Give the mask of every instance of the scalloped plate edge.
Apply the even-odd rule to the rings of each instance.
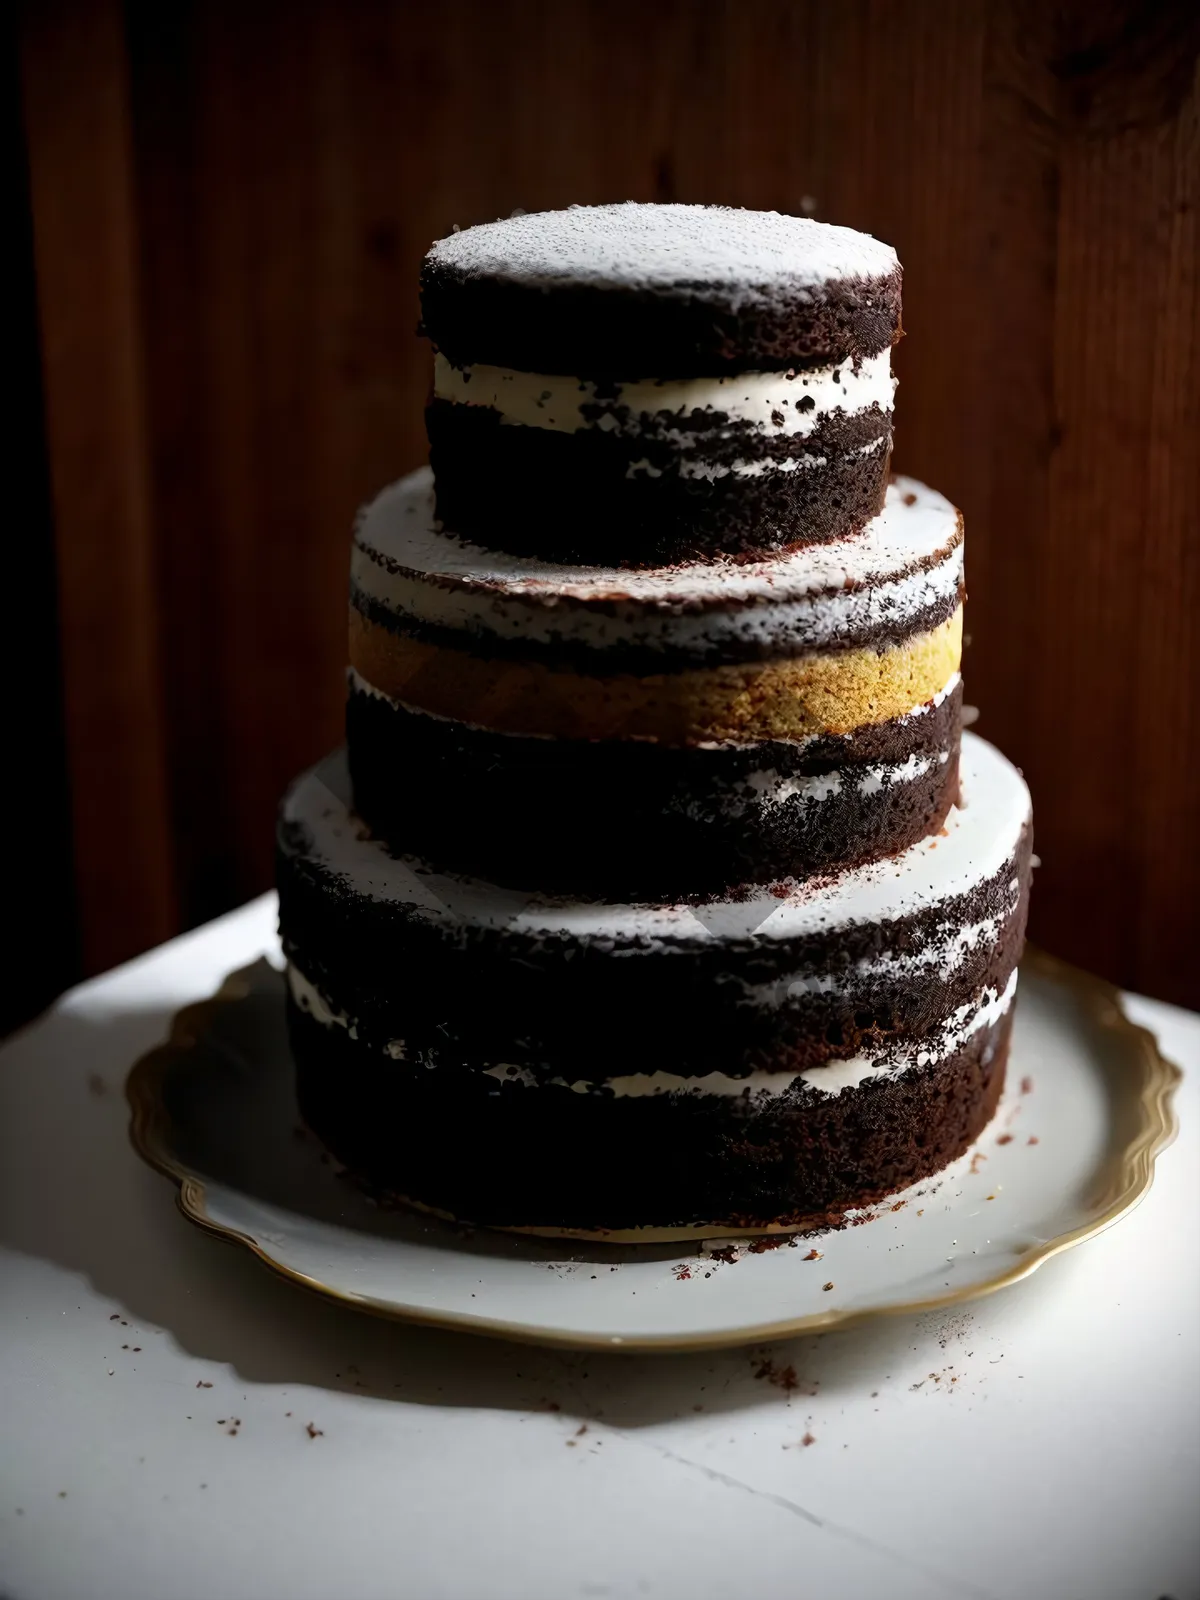
[[[1034,947],[1027,947],[1022,964],[1072,992],[1096,1025],[1125,1039],[1138,1070],[1138,1125],[1116,1163],[1114,1176],[1093,1219],[1030,1249],[1017,1264],[991,1278],[942,1294],[914,1301],[813,1314],[761,1324],[709,1331],[688,1336],[607,1336],[535,1326],[465,1313],[438,1312],[342,1290],[301,1272],[276,1257],[251,1236],[215,1220],[209,1213],[204,1178],[180,1164],[171,1149],[168,1119],[161,1092],[164,1076],[177,1057],[195,1047],[217,1008],[247,998],[249,967],[230,972],[212,997],[184,1006],[173,1018],[167,1039],[141,1057],[130,1070],[125,1089],[131,1110],[130,1137],[138,1156],[177,1185],[177,1205],[184,1216],[205,1232],[246,1249],[279,1276],[322,1297],[384,1318],[453,1331],[482,1334],[535,1345],[576,1349],[674,1353],[735,1347],[859,1324],[879,1316],[911,1315],[979,1299],[1028,1277],[1049,1259],[1105,1231],[1136,1207],[1152,1187],[1156,1159],[1179,1132],[1172,1096],[1183,1077],[1178,1067],[1162,1055],[1153,1033],[1128,1018],[1117,987]]]

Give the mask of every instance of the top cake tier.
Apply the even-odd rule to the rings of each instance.
[[[432,247],[422,271],[423,328],[437,348],[433,394],[427,415],[439,517],[449,530],[500,549],[550,560],[642,566],[722,555],[750,556],[851,535],[881,509],[887,481],[893,393],[889,350],[900,334],[900,268],[893,250],[866,235],[800,218],[725,208],[625,204],[519,216],[457,233]]]

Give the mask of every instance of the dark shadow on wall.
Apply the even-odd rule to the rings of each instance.
[[[37,300],[16,45],[11,17],[6,34],[4,144],[10,244],[10,403],[7,525],[4,543],[5,626],[0,631],[0,667],[4,689],[5,782],[0,787],[0,836],[5,840],[0,877],[3,887],[6,958],[0,993],[0,1036],[34,1016],[80,975],[69,796],[63,727],[52,510],[45,442]]]

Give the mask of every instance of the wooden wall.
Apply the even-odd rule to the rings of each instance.
[[[339,739],[348,522],[358,502],[420,460],[428,355],[415,336],[417,265],[430,240],[459,224],[582,200],[673,199],[809,211],[893,241],[907,269],[896,464],[947,491],[967,512],[970,580],[968,698],[982,707],[980,727],[1024,767],[1034,791],[1040,856],[1033,931],[1051,949],[1131,985],[1178,1000],[1197,1000],[1200,795],[1197,755],[1198,378],[1196,213],[1200,168],[1195,5],[1020,0],[466,0],[456,4],[46,2],[23,11],[21,69],[61,622],[64,722],[84,963],[97,969],[268,885],[274,800],[292,773]]]

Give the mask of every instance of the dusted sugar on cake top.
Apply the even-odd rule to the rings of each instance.
[[[890,450],[893,391],[889,350],[900,334],[900,269],[893,250],[868,236],[808,219],[725,208],[625,205],[533,214],[465,230],[433,246],[422,272],[423,323],[437,350],[428,428],[438,487],[438,514],[453,531],[491,546],[561,560],[609,561],[633,567],[717,553],[748,554],[844,536],[880,509]]]
[[[380,835],[443,866],[506,882],[604,896],[706,894],[743,883],[812,875],[902,849],[940,825],[957,791],[963,541],[961,518],[947,500],[910,479],[893,484],[884,510],[859,536],[754,563],[714,562],[640,571],[560,566],[467,545],[433,524],[429,474],[419,473],[385,491],[358,520],[351,573],[351,665],[346,735],[358,809]]]
[[[964,738],[962,808],[951,811],[942,834],[895,856],[811,885],[778,886],[744,898],[606,905],[511,891],[395,857],[353,814],[340,758],[302,779],[285,802],[280,823],[279,888],[301,1109],[308,1123],[341,1159],[376,1186],[462,1219],[511,1227],[585,1230],[816,1227],[934,1172],[961,1153],[988,1122],[1001,1092],[1030,872],[1029,796],[1019,774],[983,740]]]
[[[624,203],[518,215],[458,231],[431,246],[421,272],[423,329],[450,359],[566,374],[588,368],[594,375],[627,379],[651,376],[704,377],[724,372],[826,365],[880,353],[894,342],[899,330],[901,268],[893,248],[863,233],[807,218],[731,207]]]

